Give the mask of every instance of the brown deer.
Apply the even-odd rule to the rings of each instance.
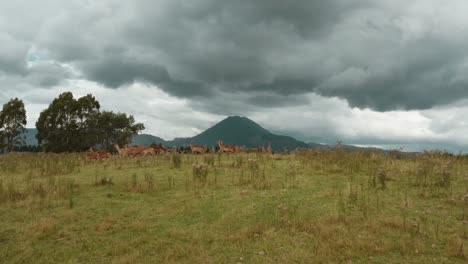
[[[94,148],[90,148],[87,153],[87,156],[89,160],[95,160],[109,158],[110,153],[106,150],[101,150],[96,152],[92,149]]]
[[[169,149],[162,146],[154,146],[152,147],[157,155],[158,153],[162,154],[167,154],[169,151]]]
[[[118,144],[115,144],[114,146],[117,151],[118,152],[120,156],[125,157],[129,155],[129,151],[132,149],[126,145],[125,147],[121,148],[120,148]]]
[[[221,151],[224,152],[228,152],[232,153],[236,152],[236,146],[230,145],[224,145],[224,142],[220,140],[218,140],[218,145]]]
[[[206,148],[203,146],[195,145],[194,144],[190,145],[190,146],[192,154],[202,154],[206,152]]]
[[[139,145],[141,146],[131,148],[128,152],[128,155],[135,157],[135,156],[142,155],[146,156],[147,155],[151,155],[155,153],[155,150],[151,147],[147,147],[143,145]]]

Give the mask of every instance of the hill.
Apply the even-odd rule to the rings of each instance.
[[[25,144],[23,145],[30,146],[37,146],[38,144],[38,140],[36,139],[37,129],[33,128],[26,128],[24,132],[18,137],[20,137],[23,139],[24,139]]]
[[[215,146],[218,140],[223,140],[225,144],[251,147],[266,146],[270,143],[273,149],[277,151],[286,149],[305,148],[309,146],[305,143],[297,140],[291,137],[273,134],[253,121],[246,117],[234,116],[230,116],[200,134],[190,138],[179,138],[167,143],[175,145],[181,145],[196,144],[210,146]]]
[[[154,143],[156,144],[160,144],[167,145],[167,141],[159,137],[148,134],[138,134],[140,135],[135,135],[132,140],[132,144],[135,145],[142,145],[140,144],[146,145],[150,145]]]

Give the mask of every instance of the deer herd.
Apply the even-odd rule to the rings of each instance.
[[[114,146],[117,151],[119,156],[124,157],[132,157],[152,155],[163,154],[168,154],[177,152],[177,149],[175,147],[171,149],[164,147],[160,145],[152,146],[146,146],[142,145],[138,146],[132,146],[128,145],[121,147],[116,144]],[[246,148],[245,146],[225,145],[223,140],[218,140],[217,144],[221,153],[230,153],[250,151],[251,152],[257,152],[272,153],[271,144],[268,144],[267,148],[263,147],[259,148]],[[110,152],[106,150],[95,151],[91,147],[86,153],[89,160],[96,160],[108,158],[112,155]],[[204,146],[192,144],[190,146],[190,150],[192,154],[202,154],[207,152],[208,148]]]

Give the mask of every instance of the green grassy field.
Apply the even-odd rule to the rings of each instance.
[[[467,263],[468,188],[468,158],[448,157],[438,153],[425,157],[403,157],[365,153],[347,153],[339,149],[331,151],[307,151],[287,155],[249,154],[216,154],[145,157],[134,159],[124,159],[117,157],[102,161],[87,161],[82,154],[14,154],[0,156],[0,262],[7,263]]]

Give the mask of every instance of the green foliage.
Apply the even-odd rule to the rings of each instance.
[[[94,130],[100,144],[106,149],[110,149],[116,144],[122,146],[130,142],[132,135],[136,134],[145,128],[143,124],[139,123],[135,123],[135,120],[133,116],[128,116],[123,113],[115,113],[111,111],[104,111],[92,117],[93,118]]]
[[[17,98],[13,98],[7,103],[3,105],[3,108],[0,112],[0,148],[6,147],[8,152],[10,152],[14,149],[16,145],[20,145],[22,143],[21,138],[17,138],[24,130],[27,122],[26,119],[26,112],[25,107],[23,101]]]
[[[100,103],[90,94],[78,99],[74,98],[71,92],[63,93],[50,104],[48,108],[42,111],[36,125],[38,132],[37,137],[39,142],[47,152],[69,152],[84,151],[98,144],[100,144],[109,150],[113,144],[124,145],[130,141],[132,135],[144,129],[143,124],[135,124],[135,120],[133,116],[127,116],[126,114],[109,112],[100,112]]]
[[[91,126],[88,121],[91,116],[99,112],[100,105],[90,94],[77,100],[73,98],[73,94],[70,92],[63,93],[50,104],[48,108],[42,111],[36,125],[38,132],[37,136],[39,144],[43,145],[45,151],[56,152],[63,152],[82,151],[88,149],[92,146],[97,143],[96,139],[91,137],[90,130]]]

